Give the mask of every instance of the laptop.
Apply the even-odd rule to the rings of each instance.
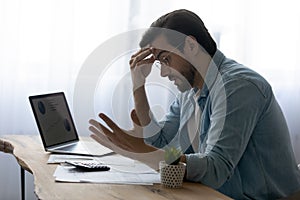
[[[57,93],[53,93],[30,96],[29,99],[31,106],[39,131],[43,144],[45,151],[49,152],[69,154],[85,155],[94,156],[100,156],[107,155],[113,152],[95,141],[80,141],[66,98],[64,92],[59,92]]]

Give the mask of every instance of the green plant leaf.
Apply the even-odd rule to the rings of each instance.
[[[165,148],[165,152],[164,159],[165,157],[165,162],[170,165],[175,165],[179,163],[181,155],[182,155],[182,151],[181,150],[174,147],[170,147],[166,149]]]

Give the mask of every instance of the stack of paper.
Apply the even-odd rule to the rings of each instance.
[[[55,180],[62,182],[80,182],[99,183],[128,184],[151,185],[155,183],[160,183],[160,174],[148,166],[140,162],[118,155],[113,155],[109,156],[105,156],[100,158],[93,158],[97,160],[97,161],[109,166],[111,168],[110,171],[101,171],[85,172],[76,170],[74,166],[59,165],[54,173]]]
[[[94,160],[94,157],[92,156],[85,156],[75,155],[65,154],[67,155],[63,154],[50,154],[49,158],[47,162],[48,164],[63,163],[67,161],[75,161],[79,160],[77,161],[86,160]]]

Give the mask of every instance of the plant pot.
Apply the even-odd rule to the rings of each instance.
[[[160,171],[161,182],[163,186],[170,188],[178,188],[182,187],[183,180],[185,172],[186,164],[181,162],[176,165],[170,165],[165,163],[167,162],[163,161],[160,161],[159,165]]]

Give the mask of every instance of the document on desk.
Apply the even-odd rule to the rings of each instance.
[[[54,173],[55,180],[61,182],[87,182],[91,183],[118,184],[130,184],[147,185],[151,185],[155,183],[160,183],[160,174],[156,171],[144,164],[140,162],[127,158],[120,156],[115,155],[102,157],[100,162],[111,167],[110,171],[101,171],[87,172],[79,171],[74,167],[61,165],[57,167]]]
[[[94,160],[93,156],[83,156],[77,155],[61,154],[50,154],[49,158],[47,162],[47,164],[52,164],[63,163],[67,161],[88,160]]]

